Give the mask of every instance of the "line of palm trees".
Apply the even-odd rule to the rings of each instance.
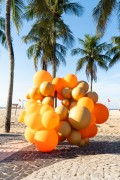
[[[42,69],[47,70],[47,67],[51,65],[53,70],[53,77],[56,77],[56,73],[57,69],[61,63],[66,64],[65,57],[68,48],[72,47],[74,41],[74,37],[72,32],[69,27],[64,21],[63,14],[70,14],[79,16],[83,13],[83,8],[79,3],[69,0],[30,0],[26,1],[20,0],[7,0],[4,3],[4,0],[0,0],[0,4],[6,3],[6,12],[5,19],[0,17],[0,41],[3,46],[7,48],[9,56],[10,64],[10,75],[8,95],[7,107],[5,123],[5,132],[9,132],[10,130],[11,111],[12,101],[13,88],[14,76],[14,62],[15,62],[13,46],[12,47],[11,26],[11,21],[13,22],[18,32],[20,31],[24,18],[28,21],[32,20],[34,22],[32,27],[28,34],[21,39],[26,43],[31,44],[27,51],[28,58],[32,58],[34,61],[34,66],[37,72],[39,60],[41,63]],[[112,44],[100,43],[101,38],[103,35],[107,26],[107,23],[110,17],[111,13],[115,10],[117,11],[118,23],[120,29],[120,1],[115,0],[109,1],[104,0],[100,0],[97,6],[93,10],[93,16],[96,21],[96,28],[97,32],[95,36],[85,35],[85,40],[78,38],[79,42],[82,46],[82,48],[73,49],[71,54],[74,55],[78,54],[83,55],[78,61],[76,67],[76,71],[80,70],[86,64],[86,74],[89,79],[90,76],[90,87],[92,91],[92,84],[93,80],[96,81],[97,77],[97,66],[106,70],[117,62],[120,58],[120,37],[112,37]]]

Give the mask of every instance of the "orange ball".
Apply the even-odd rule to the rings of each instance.
[[[64,78],[64,79],[67,83],[68,87],[73,88],[76,86],[77,86],[78,82],[78,81],[77,77],[73,74],[67,74]]]
[[[52,84],[56,85],[54,86],[56,91],[61,91],[65,86],[65,82],[63,78],[57,78],[57,77],[53,79]]]
[[[77,106],[77,101],[70,101],[69,108],[69,110],[76,106]]]
[[[93,101],[89,98],[88,97],[84,97],[80,99],[79,100],[77,104],[77,106],[83,106],[87,108],[90,112],[94,109],[94,105]]]
[[[65,121],[60,121],[60,122],[56,128],[57,131],[60,136],[67,137],[69,135],[71,131],[71,127],[69,123]]]
[[[60,119],[58,114],[53,110],[50,110],[46,111],[42,116],[42,120],[41,118],[43,126],[48,129],[52,129],[56,127],[59,123],[59,121]]]
[[[91,120],[89,126],[96,124],[96,119],[95,115],[91,112]]]
[[[85,95],[88,97],[92,99],[95,104],[98,100],[98,94],[96,92],[90,91]]]
[[[62,101],[62,105],[66,107],[70,106],[69,105],[69,100],[67,99],[63,99]]]
[[[79,81],[77,85],[77,87],[81,87],[82,88],[87,92],[89,88],[89,86],[87,82],[85,81]]]
[[[74,106],[76,107],[73,107],[70,111],[68,120],[71,126],[75,129],[79,130],[87,127],[90,123],[91,118],[91,114],[89,110],[86,108],[82,106],[78,107],[79,106]]]
[[[62,106],[59,106],[55,108],[55,112],[60,116],[60,120],[66,120],[68,116],[68,109],[66,107]]]
[[[96,120],[96,124],[101,124],[107,121],[107,120],[109,116],[109,112],[108,108],[104,105],[100,103],[96,103],[98,104],[95,104],[93,111],[94,116],[95,114]]]
[[[61,96],[61,91],[58,91],[57,93],[57,97],[59,100],[63,100],[64,99],[62,95]]]
[[[32,104],[36,103],[37,105],[37,101],[32,99],[30,99],[26,102],[25,106],[25,110],[30,104]]]
[[[27,93],[25,97],[27,98],[25,99],[31,99],[29,93]]]
[[[43,115],[44,113],[45,112],[49,110],[53,110],[53,107],[46,104],[42,106],[40,110],[41,117]]]
[[[48,71],[42,70],[38,71],[37,71],[34,76],[33,79],[34,85],[38,87],[40,87],[40,84],[45,81],[53,82],[52,81],[53,79],[51,75]]]
[[[42,102],[42,104],[46,104],[50,106],[54,107],[54,98],[52,97],[45,97]]]
[[[89,137],[89,133],[90,129],[89,126],[85,128],[80,130],[80,132],[82,139],[87,138]]]
[[[95,123],[94,125],[90,126],[89,129],[89,136],[87,137],[91,138],[95,136],[96,136],[96,135],[98,131],[98,129]]]
[[[72,98],[77,101],[81,98],[85,96],[85,90],[83,88],[79,87],[75,87],[72,91]]]
[[[43,129],[45,130],[37,131],[35,135],[35,141],[36,139],[35,144],[35,145],[39,151],[44,152],[49,152],[54,150],[58,143],[58,136],[55,130],[54,129],[50,130],[49,130]]]
[[[34,113],[30,114],[27,118],[27,123],[28,127],[29,127],[34,130],[39,130],[43,128],[43,126],[41,120],[41,115],[37,113]]]
[[[40,112],[40,109],[42,105],[40,105],[37,103],[34,103],[30,104],[28,107],[27,105],[26,112],[27,115],[37,112],[35,113],[38,113]]]
[[[72,93],[71,95],[72,89],[67,87],[65,88],[63,88],[61,92],[62,97],[66,99],[71,99],[72,97]]]
[[[34,140],[35,133],[33,133],[33,131],[28,127],[26,127],[24,135],[26,140],[31,143],[35,143],[35,138]]]
[[[41,93],[40,92],[39,88],[36,86],[32,88],[29,90],[29,95],[31,99],[38,100],[42,101],[43,97]]]
[[[68,142],[71,144],[78,145],[80,143],[81,139],[81,133],[80,135],[79,131],[72,129],[68,137],[67,138]]]
[[[47,81],[46,81],[42,83],[41,83],[40,87],[40,91],[43,96],[51,96],[54,92],[54,85]]]

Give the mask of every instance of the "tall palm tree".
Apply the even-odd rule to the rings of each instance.
[[[101,33],[103,34],[111,17],[114,10],[115,11],[116,11],[118,22],[118,26],[120,31],[120,1],[118,0],[99,0],[99,3],[97,5],[93,10],[93,16],[94,18],[97,23],[97,32],[98,34]]]
[[[54,51],[52,41],[53,41],[52,34],[52,23],[49,23],[48,25],[48,21],[45,19],[46,22],[42,22],[45,21],[42,19],[38,21],[40,22],[35,23],[32,28],[28,34],[28,35],[23,37],[23,41],[27,43],[29,42],[30,44],[32,41],[32,45],[28,48],[27,54],[28,52],[28,57],[31,58],[31,56],[34,60],[34,64],[36,71],[37,69],[38,61],[40,58],[43,69],[47,70],[46,68],[48,64],[51,64],[53,67],[53,75],[54,77],[54,72],[60,63],[61,62],[65,64],[65,57],[67,48],[61,44],[57,42],[56,43],[55,55],[56,61],[56,65],[55,69],[53,64],[54,64],[52,60],[54,55],[53,53]],[[56,37],[57,39],[61,39],[65,42],[68,43],[73,41],[73,37],[71,32],[67,26],[63,24],[58,23],[57,25],[56,32]],[[45,24],[45,28],[44,26]]]
[[[112,58],[109,64],[109,67],[111,67],[117,62],[120,60],[120,36],[114,36],[112,39],[112,43],[115,45],[108,51],[108,55],[112,56]]]
[[[5,25],[6,39],[8,50],[9,57],[10,63],[10,76],[9,85],[8,94],[7,107],[5,123],[5,132],[9,132],[10,130],[11,113],[12,101],[13,90],[14,74],[14,63],[15,61],[14,56],[14,52],[12,44],[11,33],[11,17],[12,19],[14,24],[15,24],[17,31],[20,29],[22,22],[21,16],[23,12],[24,6],[23,0],[6,0],[6,10]]]
[[[79,54],[84,55],[78,60],[77,64],[76,71],[78,71],[82,69],[85,64],[86,66],[86,75],[88,79],[90,76],[90,89],[92,92],[92,88],[93,80],[96,81],[97,79],[97,66],[98,66],[103,69],[107,70],[107,63],[110,59],[109,56],[106,55],[105,52],[106,51],[111,47],[111,45],[104,42],[105,43],[100,43],[100,37],[98,36],[91,36],[87,34],[85,36],[85,40],[78,38],[79,42],[82,46],[84,48],[77,48],[72,50],[72,55],[76,55]]]
[[[81,14],[82,8],[80,4],[78,3],[71,3],[70,0],[50,0],[42,0],[43,2],[41,7],[41,1],[37,0],[33,0],[32,2],[31,0],[28,2],[30,2],[28,6],[27,5],[27,10],[26,15],[27,19],[31,19],[35,18],[38,20],[44,18],[42,17],[46,17],[48,25],[49,23],[52,25],[51,28],[51,33],[50,37],[51,37],[52,46],[53,50],[52,61],[54,72],[53,77],[57,76],[56,75],[56,48],[57,38],[59,39],[57,34],[57,30],[58,26],[60,29],[60,26],[65,28],[65,26],[64,22],[62,18],[63,13],[67,13],[74,14],[79,16]],[[66,40],[66,38],[62,33],[61,37],[65,39],[63,40]]]

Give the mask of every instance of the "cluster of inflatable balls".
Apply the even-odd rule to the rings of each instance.
[[[25,108],[21,113],[19,117],[19,122],[23,122],[26,126],[25,133],[24,135],[26,140],[31,143],[35,144],[38,150],[42,152],[49,152],[55,149],[55,148],[60,141],[67,140],[71,144],[79,146],[84,146],[89,142],[89,138],[93,137],[98,133],[98,129],[96,124],[102,124],[107,120],[109,116],[109,112],[106,106],[100,103],[97,103],[98,99],[97,93],[92,91],[88,91],[89,87],[88,83],[84,81],[78,81],[77,77],[73,74],[69,74],[62,78],[53,78],[49,72],[41,70],[35,74],[33,79],[34,85],[29,91],[29,92],[26,96],[27,100]],[[55,102],[54,94],[61,101],[61,105],[54,107],[54,100]]]

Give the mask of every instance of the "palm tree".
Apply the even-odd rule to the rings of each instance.
[[[117,62],[120,60],[120,37],[118,36],[114,36],[112,39],[112,43],[115,45],[108,51],[108,55],[112,56],[112,58],[109,64],[109,67],[111,67]]]
[[[107,70],[107,62],[111,59],[103,52],[106,51],[110,48],[111,45],[104,42],[105,43],[100,43],[100,37],[98,36],[91,36],[87,34],[85,36],[85,40],[78,38],[79,42],[82,46],[84,48],[77,48],[72,50],[72,55],[75,55],[80,54],[84,56],[80,58],[77,63],[76,71],[78,71],[82,69],[85,64],[86,66],[86,75],[88,79],[90,76],[90,89],[92,92],[92,88],[93,80],[96,81],[97,81],[97,66],[98,66],[103,69]]]
[[[34,1],[30,1],[29,5],[27,6],[27,10],[26,15],[27,19],[31,19],[35,18],[38,20],[42,19],[45,17],[47,21],[47,24],[50,24],[51,30],[50,36],[52,44],[51,43],[53,53],[52,56],[52,61],[54,72],[53,77],[57,76],[56,75],[56,62],[57,64],[56,55],[56,44],[58,39],[62,37],[62,39],[66,40],[66,36],[64,35],[67,33],[63,34],[63,33],[58,36],[57,32],[58,26],[61,30],[63,27],[64,31],[68,32],[66,31],[69,29],[65,29],[68,27],[64,24],[64,22],[62,18],[63,13],[67,13],[74,14],[79,16],[81,14],[82,8],[80,4],[78,3],[71,3],[70,0],[62,1],[64,0],[44,0],[43,3],[40,2],[42,1],[36,0],[32,0]],[[40,5],[42,4],[42,6]],[[44,27],[45,29],[45,26]]]
[[[5,19],[2,17],[0,17],[0,43],[5,47],[7,47],[6,42],[5,29]]]
[[[53,41],[52,34],[52,23],[47,24],[49,23],[48,22],[45,18],[45,22],[42,18],[39,22],[35,23],[32,28],[28,34],[28,35],[23,37],[23,41],[26,43],[31,43],[32,41],[32,44],[28,49],[27,53],[29,58],[31,58],[31,56],[34,60],[34,64],[36,71],[38,68],[38,60],[41,59],[42,70],[43,69],[47,70],[48,63],[49,64],[53,66],[53,76],[54,76],[56,69],[60,64],[62,62],[65,66],[65,57],[67,48],[61,44],[57,42],[56,45],[55,55],[56,61],[56,67],[54,67],[54,64],[52,60],[54,55],[53,52],[54,51],[52,41]],[[58,24],[56,31],[56,35],[57,39],[61,39],[67,43],[71,42],[73,41],[73,37],[71,32],[68,27],[63,24],[64,25],[60,25],[58,22],[57,26]],[[46,23],[46,25],[44,24]],[[45,28],[44,26],[45,25]]]
[[[22,22],[21,16],[23,12],[24,6],[23,0],[6,0],[6,10],[5,25],[6,39],[8,50],[9,57],[10,63],[10,77],[8,93],[7,107],[5,123],[5,132],[9,132],[10,130],[11,113],[12,101],[13,90],[14,74],[14,63],[15,61],[14,56],[14,52],[12,44],[11,33],[11,22],[10,24],[11,18],[11,11],[12,13],[12,20],[15,25],[18,32],[21,26]]]
[[[99,0],[99,3],[97,5],[93,10],[93,16],[94,18],[97,23],[97,31],[98,35],[99,33],[103,34],[111,17],[114,10],[115,11],[116,11],[117,16],[118,20],[118,26],[120,30],[120,1],[118,0]]]

